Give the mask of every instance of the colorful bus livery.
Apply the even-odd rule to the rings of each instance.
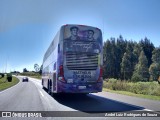
[[[101,92],[102,90],[102,86],[103,82],[102,73],[103,56],[102,45],[102,34],[100,29],[94,27],[81,25],[64,25],[57,34],[48,49],[44,56],[43,62],[42,79],[42,86],[48,90],[48,93],[86,93]]]

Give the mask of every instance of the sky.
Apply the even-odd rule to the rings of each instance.
[[[103,34],[103,39],[104,41],[112,37],[118,38],[121,33],[124,39],[138,41],[146,37],[156,46],[154,47],[160,47],[160,0],[0,0],[0,72],[18,71],[22,72],[24,67],[31,71],[34,70],[34,64],[36,63],[40,65],[42,64],[43,57],[46,51],[49,46],[55,35],[62,25],[69,24],[79,24],[92,26],[97,27],[101,29]]]

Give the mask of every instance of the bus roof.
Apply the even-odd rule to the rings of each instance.
[[[76,26],[79,27],[77,26],[86,27],[90,27],[100,30],[98,27],[91,26],[79,24],[66,24],[61,27],[66,26]]]

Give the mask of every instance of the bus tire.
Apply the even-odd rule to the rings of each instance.
[[[43,87],[43,78],[42,80],[42,83],[41,83]]]
[[[43,85],[43,81],[44,82],[42,78],[42,89],[45,89]]]
[[[48,90],[47,91],[50,96],[51,93],[51,86],[49,80],[48,83]]]

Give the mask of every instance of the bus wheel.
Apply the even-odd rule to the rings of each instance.
[[[51,95],[51,86],[48,81],[48,94]]]
[[[42,78],[42,89],[44,89],[43,82],[44,82]]]
[[[41,83],[43,86],[43,80],[42,78],[42,83]]]

